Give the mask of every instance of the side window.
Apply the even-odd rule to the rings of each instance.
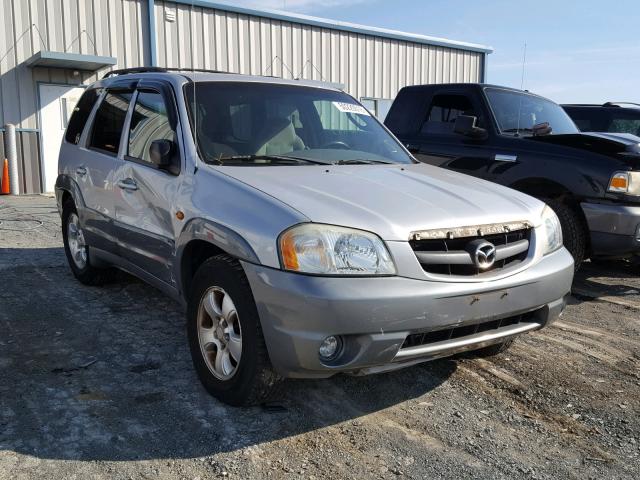
[[[88,118],[99,96],[98,90],[94,88],[84,92],[74,109],[69,121],[65,135],[66,142],[78,144]]]
[[[478,117],[478,112],[476,112],[470,99],[466,95],[452,94],[440,94],[434,96],[426,116],[421,128],[421,133],[446,135],[450,134],[454,134],[454,127],[456,119],[459,115],[472,115]]]
[[[95,117],[89,147],[101,150],[113,154],[117,154],[121,136],[127,111],[132,96],[132,92],[108,92],[104,98],[97,111]]]
[[[151,164],[149,149],[153,140],[169,140],[175,144],[176,140],[176,133],[172,128],[169,121],[167,111],[167,107],[161,94],[156,92],[139,91],[131,118],[128,143],[128,156]]]

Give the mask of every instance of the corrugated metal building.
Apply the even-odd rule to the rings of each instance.
[[[412,84],[483,81],[486,73],[486,58],[492,49],[484,46],[280,12],[255,10],[203,0],[0,0],[0,24],[5,26],[0,41],[0,125],[15,124],[18,132],[20,194],[51,190],[55,177],[58,146],[69,115],[83,87],[115,68],[151,66],[210,69],[248,74],[310,79],[338,84],[382,118],[400,87]]]

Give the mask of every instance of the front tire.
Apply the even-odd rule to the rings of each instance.
[[[225,403],[235,406],[248,406],[262,403],[274,393],[274,387],[282,381],[271,365],[262,332],[255,302],[248,282],[241,266],[235,259],[226,255],[218,255],[205,261],[195,274],[187,309],[187,326],[190,349],[194,366],[201,382],[209,393]]]
[[[583,218],[581,216],[579,211],[574,207],[558,199],[544,198],[539,199],[545,202],[556,214],[559,218],[562,230],[564,245],[574,258],[575,271],[577,271],[586,257],[588,229]]]

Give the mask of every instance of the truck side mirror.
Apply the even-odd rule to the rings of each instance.
[[[171,140],[163,139],[153,140],[149,148],[150,161],[159,168],[168,168],[171,164],[171,159],[174,148],[174,144]]]
[[[473,116],[464,115],[460,115],[456,117],[454,128],[454,132],[468,137],[473,139],[482,140],[486,139],[488,135],[486,129],[477,126],[477,117]]]

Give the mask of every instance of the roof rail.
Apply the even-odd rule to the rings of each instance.
[[[228,72],[215,70],[192,68],[176,68],[154,67],[132,67],[134,68],[117,69],[106,73],[102,78],[105,79],[114,76],[124,75],[128,74],[147,73],[186,72],[220,73],[230,73]]]
[[[605,106],[609,107],[613,106],[630,105],[637,107],[640,107],[640,104],[631,102],[607,102],[602,105]]]

